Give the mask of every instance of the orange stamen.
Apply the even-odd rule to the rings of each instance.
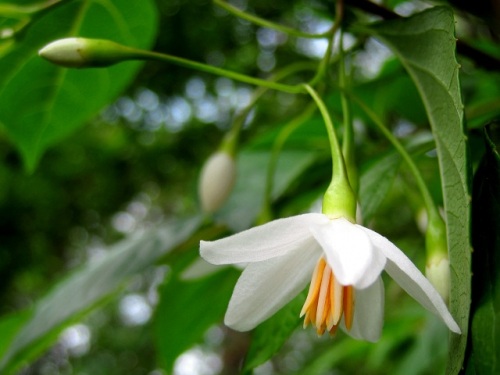
[[[343,316],[345,325],[348,330],[352,327],[354,312],[354,289],[351,285],[345,286],[341,285],[336,279],[331,267],[326,262],[322,256],[318,261],[312,276],[310,285],[308,295],[301,311],[300,316],[304,316],[304,329],[310,322],[316,329],[318,335],[323,335],[327,330],[332,337],[334,335]]]
[[[351,286],[345,286],[343,287],[344,295],[344,301],[343,305],[344,313],[344,320],[347,330],[348,328],[349,331],[352,326],[354,311],[354,288]]]
[[[321,285],[322,275],[327,262],[321,257],[317,264],[313,273],[309,290],[308,295],[301,311],[300,316],[301,318],[305,314],[312,304],[317,304],[317,299],[319,291]]]

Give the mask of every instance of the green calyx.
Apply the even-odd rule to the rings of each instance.
[[[346,179],[342,178],[338,178],[336,179],[332,179],[332,181],[324,195],[322,207],[322,212],[331,219],[335,219],[343,217],[353,223],[356,223],[356,212],[357,202],[356,197],[350,185]]]

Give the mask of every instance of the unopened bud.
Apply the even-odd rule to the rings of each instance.
[[[40,56],[57,65],[70,68],[99,67],[106,67],[130,59],[134,57],[134,51],[133,49],[108,40],[81,38],[75,37],[57,40],[48,44],[39,51]]]
[[[218,210],[225,202],[229,196],[233,187],[236,177],[236,166],[234,158],[226,152],[222,151],[218,151],[209,158],[202,169],[199,182],[199,195],[203,211],[207,213],[212,213]]]
[[[448,301],[450,290],[450,273],[449,260],[447,257],[435,256],[428,260],[426,266],[426,276],[435,288],[439,293],[445,302],[449,302]]]
[[[447,246],[447,236],[445,223],[439,212],[436,210],[429,215],[426,231],[426,251],[427,255],[426,268],[426,276],[441,296],[446,303],[448,301],[450,290],[450,274],[448,253]]]

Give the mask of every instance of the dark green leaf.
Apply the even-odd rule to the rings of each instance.
[[[162,362],[166,364],[167,369],[171,371],[175,359],[183,352],[200,341],[208,328],[222,320],[235,284],[240,273],[233,268],[226,268],[214,274],[195,280],[183,280],[175,278],[166,283],[161,290],[161,300],[156,312],[156,331],[159,354]]]
[[[371,31],[394,51],[401,61],[414,81],[422,97],[434,135],[439,159],[446,219],[451,272],[451,282],[450,309],[462,331],[462,335],[451,335],[449,360],[447,370],[449,374],[456,374],[462,366],[467,337],[470,297],[470,253],[471,253],[469,228],[470,216],[470,202],[466,146],[463,124],[463,112],[458,75],[459,66],[455,57],[456,42],[454,32],[454,14],[449,8],[436,7],[405,19],[384,22],[372,27]]]
[[[447,355],[447,345],[443,345],[442,339],[446,334],[447,329],[437,317],[429,314],[428,318],[424,323],[411,346],[406,349],[404,354],[401,359],[401,362],[394,372],[394,375],[414,375],[425,374],[430,372],[438,374],[444,373],[445,367],[445,362]]]
[[[250,346],[244,367],[246,371],[250,370],[262,364],[276,354],[293,332],[301,323],[299,316],[300,310],[306,298],[306,293],[304,292],[295,297],[292,301],[271,317],[257,327],[253,332]]]
[[[24,361],[35,354],[49,344],[47,338],[51,338],[63,329],[70,319],[87,312],[100,301],[115,291],[134,275],[154,264],[159,258],[184,241],[198,228],[200,222],[199,218],[192,218],[164,223],[161,228],[156,228],[134,237],[123,241],[112,247],[106,255],[96,263],[92,263],[79,270],[55,287],[47,296],[39,301],[35,307],[33,316],[15,337],[0,363],[0,369],[2,373],[12,371]]]
[[[91,1],[69,1],[57,7],[29,26],[21,39],[21,43],[10,46],[0,62],[0,122],[21,153],[28,171],[33,169],[46,148],[59,141],[97,114],[102,108],[122,92],[134,76],[140,66],[138,62],[125,63],[106,69],[94,69],[76,70],[56,67],[38,56],[38,50],[53,40],[70,36],[81,36],[95,38],[109,39],[136,47],[149,48],[156,33],[156,11],[151,0],[136,2],[124,0]]]
[[[5,316],[3,316],[0,322],[0,333],[1,331],[0,340],[0,356],[4,354],[7,350],[12,339],[32,313],[31,309],[15,313]]]
[[[472,304],[471,351],[473,358],[469,362],[478,374],[492,375],[500,373],[500,229],[500,157],[499,153],[500,139],[500,124],[496,123],[485,127],[486,151],[474,178],[473,197],[473,242],[474,250],[472,262],[473,268],[473,293]]]

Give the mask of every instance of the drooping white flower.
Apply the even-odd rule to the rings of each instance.
[[[371,230],[342,218],[331,219],[325,214],[311,213],[273,221],[220,240],[210,242],[200,241],[200,255],[212,264],[248,263],[236,285],[225,318],[225,325],[240,331],[250,330],[272,315],[302,291],[311,279],[311,285],[301,315],[305,315],[304,324],[312,323],[320,334],[328,331],[333,334],[339,325],[353,337],[374,342],[379,339],[383,322],[384,300],[384,289],[380,274],[384,270],[411,296],[431,312],[439,316],[453,333],[461,332],[439,294],[405,254],[386,238]]]

